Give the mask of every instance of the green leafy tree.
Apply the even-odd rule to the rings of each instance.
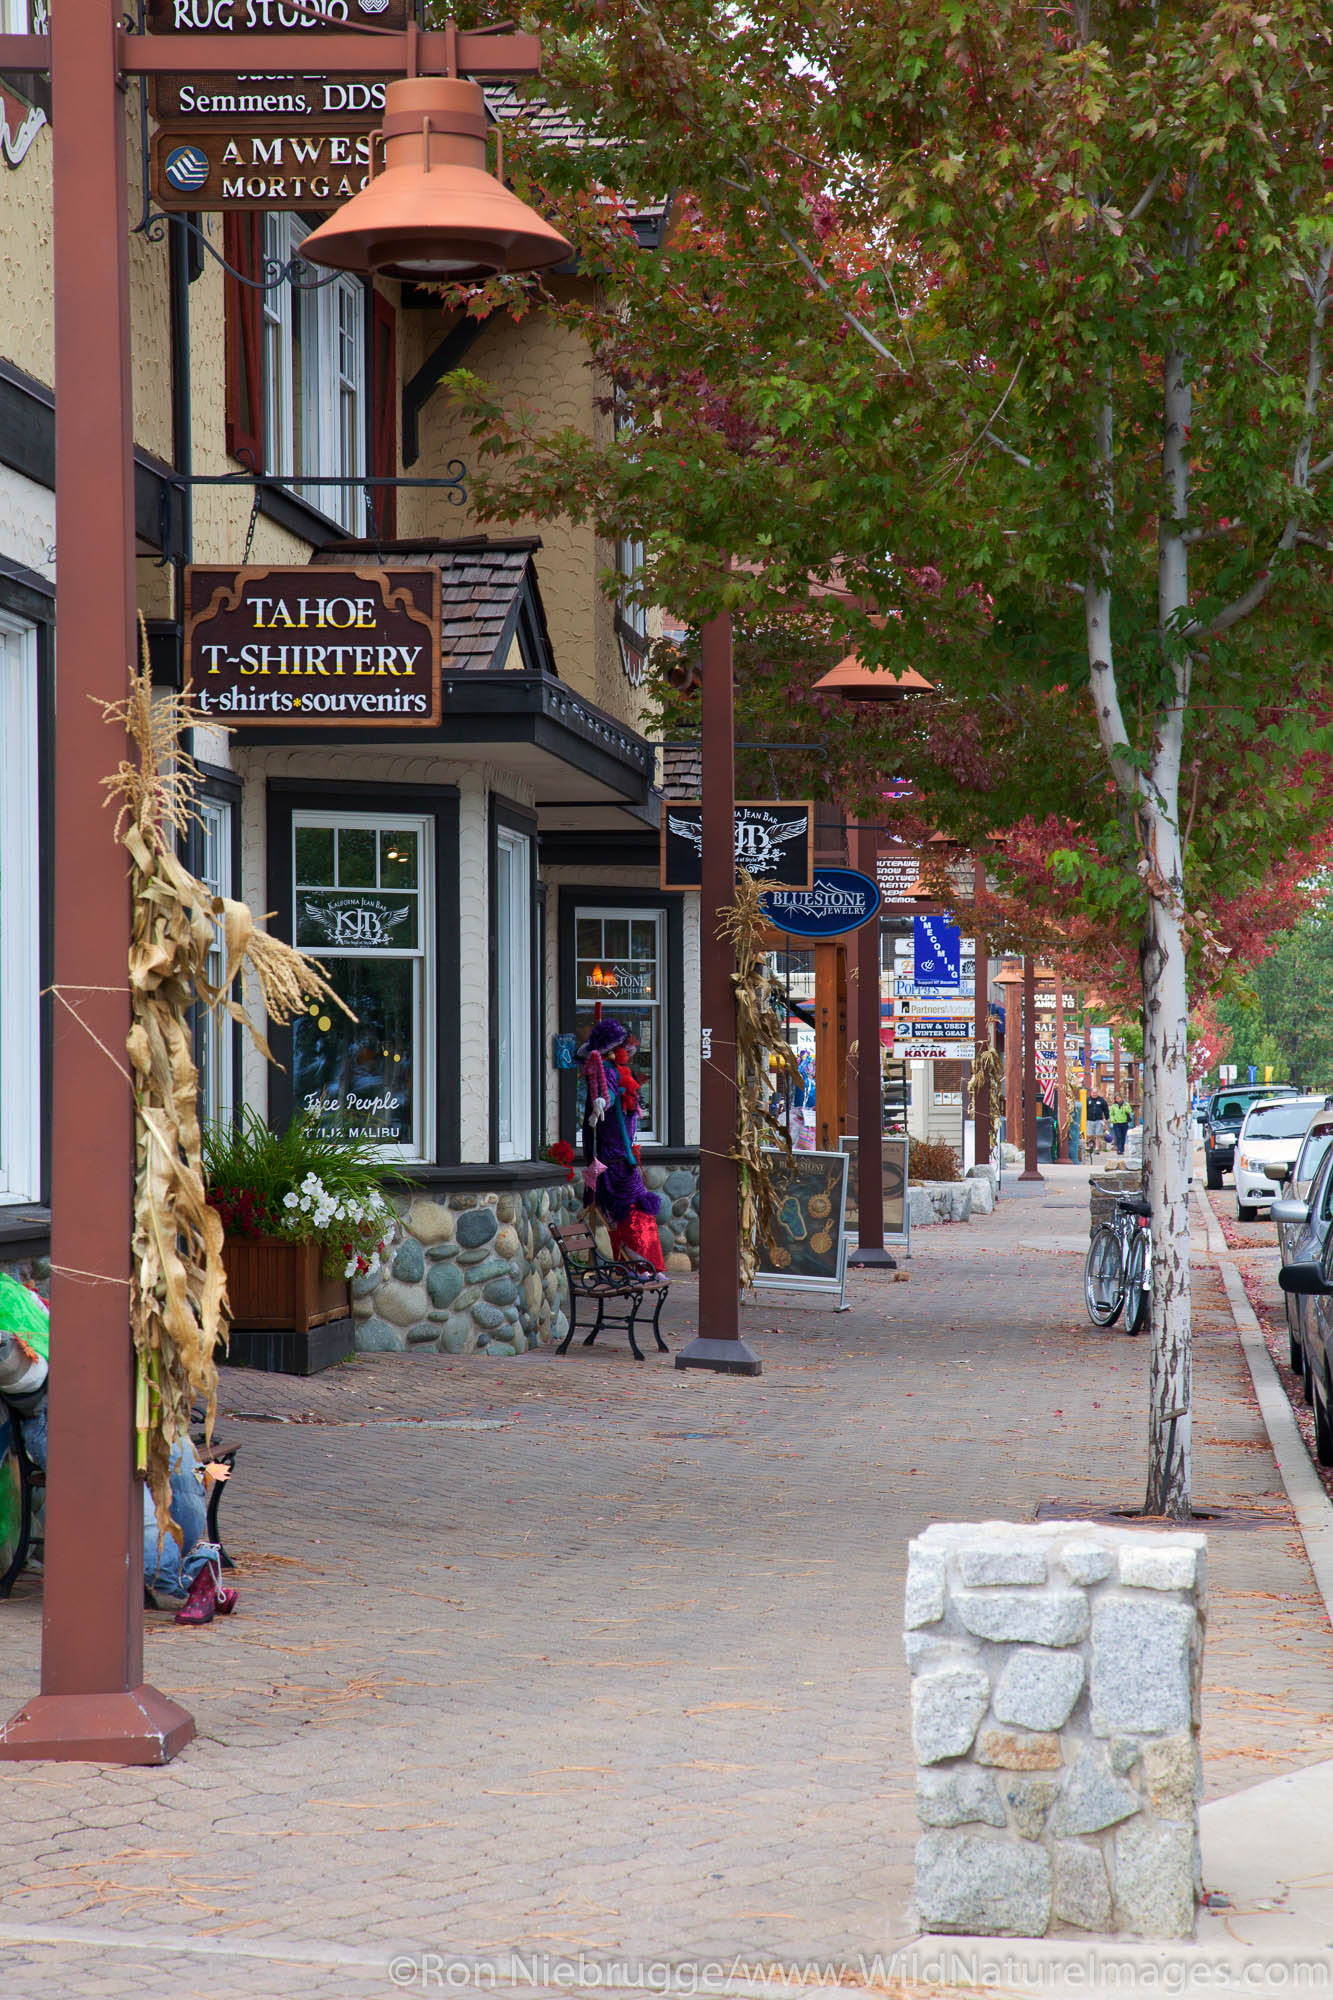
[[[1064,817],[1069,838],[1048,851],[1046,878],[1115,936],[1138,930],[1145,1047],[1145,1134],[1154,1216],[1148,1511],[1190,1512],[1189,1090],[1186,1046],[1189,966],[1230,953],[1208,912],[1243,901],[1293,835],[1327,816],[1328,427],[1324,353],[1333,229],[1325,178],[1330,35],[1324,7],[1088,0],[1036,9],[1013,0],[771,1],[740,11],[705,0],[566,0],[534,11],[553,51],[545,82],[599,142],[574,150],[520,144],[511,154],[574,234],[594,285],[547,301],[580,322],[616,399],[604,435],[541,434],[474,381],[465,385],[483,454],[482,500],[496,514],[572,512],[647,538],[641,594],[693,622],[727,607],[751,627],[818,609],[869,662],[922,671],[937,690],[934,722],[918,710],[884,734],[893,763],[853,751],[835,774],[874,798],[901,768],[921,776],[920,810],[959,835]],[[667,247],[647,258],[625,220],[629,207],[677,190]],[[503,284],[455,303],[475,312],[530,305],[531,287]],[[792,679],[772,678],[770,702],[790,707]]]

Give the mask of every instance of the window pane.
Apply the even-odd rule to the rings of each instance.
[[[632,1008],[616,1003],[613,1015],[638,1038],[639,1048],[629,1053],[629,1067],[640,1085],[641,1097],[637,1138],[655,1139],[660,1144],[666,1127],[662,1099],[662,1053],[659,1040],[659,1010],[655,1008]],[[577,1086],[576,1122],[581,1127],[586,1109],[586,1087],[580,1073]],[[592,1012],[586,1011],[576,1016],[576,1031],[581,1043],[593,1027]]]
[[[634,920],[631,924],[631,957],[655,959],[657,947],[657,925],[655,920]]]
[[[316,1116],[323,1130],[350,1132],[379,1144],[419,1149],[413,1100],[416,1069],[417,964],[415,960],[348,958],[327,960],[331,984],[358,1018],[354,1023],[334,1007],[312,1008],[293,1022],[293,1064],[295,1104]]]
[[[629,949],[629,924],[625,919],[609,918],[604,922],[604,953],[611,958],[627,958]]]
[[[417,883],[418,837],[415,831],[402,832],[385,832],[380,835],[380,881],[384,886],[415,887]]]
[[[580,959],[593,959],[600,958],[602,951],[602,927],[599,919],[580,917],[576,921],[576,956]]]
[[[334,832],[331,827],[296,827],[294,835],[295,870],[297,882],[303,884],[332,885],[334,881]]]
[[[496,855],[497,877],[497,1105],[500,1143],[506,1145],[512,1143],[514,1066],[513,979],[514,973],[512,926],[513,922],[514,864],[513,850],[503,842],[498,845]]]
[[[374,830],[369,828],[341,828],[338,835],[338,881],[343,886],[376,886],[377,839]]]
[[[296,943],[303,947],[362,952],[414,951],[418,944],[418,897],[412,892],[353,894],[320,889],[299,891],[296,915]]]

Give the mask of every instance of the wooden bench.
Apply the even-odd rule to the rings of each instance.
[[[596,1317],[582,1344],[591,1346],[605,1325],[625,1328],[634,1359],[641,1361],[644,1357],[635,1337],[636,1319],[647,1298],[655,1299],[650,1325],[658,1351],[670,1351],[660,1332],[660,1316],[669,1288],[669,1280],[646,1261],[631,1254],[615,1259],[605,1258],[597,1247],[594,1233],[587,1220],[551,1226],[567,1277],[570,1305],[570,1327],[557,1352],[566,1353],[578,1327],[579,1301],[596,1302]],[[616,1315],[608,1310],[618,1304],[627,1309]]]

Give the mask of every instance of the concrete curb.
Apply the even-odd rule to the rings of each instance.
[[[1196,1188],[1203,1215],[1208,1249],[1222,1280],[1282,1482],[1298,1522],[1314,1578],[1331,1619],[1333,1615],[1333,1505],[1313,1467],[1286,1394],[1275,1369],[1259,1323],[1245,1293],[1242,1279],[1209,1203]]]

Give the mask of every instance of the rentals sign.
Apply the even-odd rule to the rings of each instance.
[[[436,568],[255,567],[238,569],[195,565],[185,571],[185,669],[187,685],[201,713],[228,726],[405,727],[439,723],[441,707],[439,660],[440,576]]]

